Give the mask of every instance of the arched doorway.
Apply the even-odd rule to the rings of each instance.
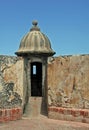
[[[38,97],[42,96],[42,63],[38,62],[32,62],[31,65],[31,96],[40,96]]]

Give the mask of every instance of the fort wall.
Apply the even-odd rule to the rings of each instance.
[[[63,56],[53,57],[49,58],[48,62],[47,73],[48,100],[48,114],[49,118],[78,121],[87,122],[88,122],[89,112],[89,55],[78,55],[74,56]],[[7,110],[17,109],[20,108],[20,114],[22,110],[24,88],[26,83],[24,84],[23,78],[24,74],[24,63],[23,58],[19,57],[9,56],[4,56],[0,55],[0,111]]]
[[[89,55],[78,55],[76,56],[61,56],[53,58],[50,58],[48,66],[48,73],[47,77],[48,81],[48,99],[49,117],[51,118],[67,120],[74,120],[76,121],[82,119],[83,121],[84,117],[83,114],[82,114],[83,120],[80,113],[83,113],[82,110],[88,113],[89,113],[89,76]],[[73,113],[73,112],[76,113],[76,118],[74,118]],[[66,114],[64,114],[65,112],[66,110]],[[88,117],[89,114],[86,116]],[[60,112],[62,111],[63,113]],[[85,121],[86,123],[86,120]]]

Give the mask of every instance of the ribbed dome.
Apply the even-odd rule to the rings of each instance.
[[[19,55],[22,56],[20,55],[33,54],[44,54],[48,56],[50,56],[56,53],[52,50],[50,41],[49,40],[47,36],[41,32],[37,25],[37,21],[33,21],[33,26],[30,30],[30,32],[29,32],[22,38],[19,49],[15,54],[17,54],[19,57]]]

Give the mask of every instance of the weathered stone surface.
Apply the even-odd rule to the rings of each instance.
[[[21,106],[22,101],[22,97],[23,91],[22,84],[23,78],[22,80],[23,74],[22,65],[23,60],[19,58],[11,56],[0,56],[0,108],[10,108],[14,107]]]
[[[52,57],[50,61],[49,59],[48,70],[48,105],[53,106],[69,107],[74,108],[89,108],[89,74],[89,55],[81,55],[77,56],[61,56],[53,58]]]
[[[0,123],[6,123],[4,122],[14,121],[22,118],[22,109],[19,107],[15,108],[7,109],[0,109]],[[0,129],[1,129],[1,128],[0,127]]]
[[[48,70],[47,74],[48,88],[48,105],[51,106],[63,107],[76,108],[84,108],[89,109],[89,81],[88,83],[89,77],[89,55],[81,55],[77,56],[61,56],[53,58],[50,58],[48,62]],[[26,77],[26,71],[25,73],[23,60],[24,59],[11,56],[0,56],[0,99],[0,108],[4,107],[5,109],[8,105],[8,107],[12,107],[21,105],[22,100],[24,103],[25,99],[23,98],[23,94],[24,88],[28,87],[27,86]]]
[[[57,119],[58,121],[58,119],[61,120],[74,121],[78,122],[89,123],[89,109],[80,109],[70,108],[56,107],[49,107],[48,110],[48,114],[49,118]]]

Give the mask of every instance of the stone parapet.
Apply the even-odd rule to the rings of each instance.
[[[11,121],[18,120],[22,118],[22,108],[13,108],[11,109],[0,109],[0,123]]]
[[[89,55],[80,55],[78,56],[61,56],[53,58],[50,59],[47,70],[48,74],[47,76],[48,94],[48,104],[49,106],[53,106],[67,108],[85,109],[89,109]]]
[[[48,110],[48,116],[49,118],[61,120],[72,121],[78,122],[89,123],[89,109],[81,109],[69,108],[55,107],[49,107]]]

